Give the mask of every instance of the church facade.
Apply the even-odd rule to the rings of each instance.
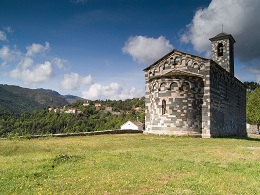
[[[246,90],[243,84],[234,75],[234,45],[235,41],[231,34],[221,33],[210,39],[212,50],[212,59],[208,59],[176,50],[175,49],[145,69],[146,92],[145,97],[145,128],[144,133],[174,135],[185,135],[203,137],[203,138],[233,136],[247,136],[246,127]]]

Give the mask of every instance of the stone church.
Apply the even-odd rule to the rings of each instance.
[[[246,90],[243,84],[234,75],[234,45],[235,41],[232,35],[223,32],[210,39],[212,51],[212,59],[208,59],[184,52],[175,49],[148,67],[144,69],[146,85],[145,106],[146,111],[144,133],[159,134],[196,136],[206,138],[214,137],[237,136],[247,136],[246,127]]]

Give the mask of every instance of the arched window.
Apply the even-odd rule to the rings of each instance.
[[[223,44],[221,43],[219,43],[217,49],[217,53],[218,57],[223,56]]]
[[[166,83],[161,83],[160,87],[160,91],[165,91],[166,89]]]
[[[172,82],[174,83],[171,83],[170,88],[172,91],[178,91],[178,84],[176,82]]]
[[[166,114],[166,100],[162,100],[162,115]]]

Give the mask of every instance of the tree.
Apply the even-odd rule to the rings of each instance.
[[[256,82],[250,82],[246,81],[245,83],[244,81],[244,85],[248,92],[249,91],[253,91],[257,88],[260,87],[260,84]]]
[[[247,105],[246,112],[247,121],[248,123],[257,125],[257,128],[259,132],[260,118],[260,88],[257,88],[253,91],[251,91],[247,92]]]

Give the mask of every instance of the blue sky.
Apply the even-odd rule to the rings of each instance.
[[[62,94],[70,94],[80,96],[89,99],[123,99],[144,96],[144,89],[145,85],[143,69],[175,48],[179,50],[210,58],[210,43],[209,39],[222,31],[221,26],[224,25],[224,31],[233,35],[236,40],[235,49],[235,75],[242,81],[255,81],[260,82],[260,61],[259,36],[257,31],[260,27],[259,14],[260,3],[256,0],[245,1],[241,0],[168,0],[0,0],[0,84],[18,85],[29,88],[43,88],[55,90]]]

